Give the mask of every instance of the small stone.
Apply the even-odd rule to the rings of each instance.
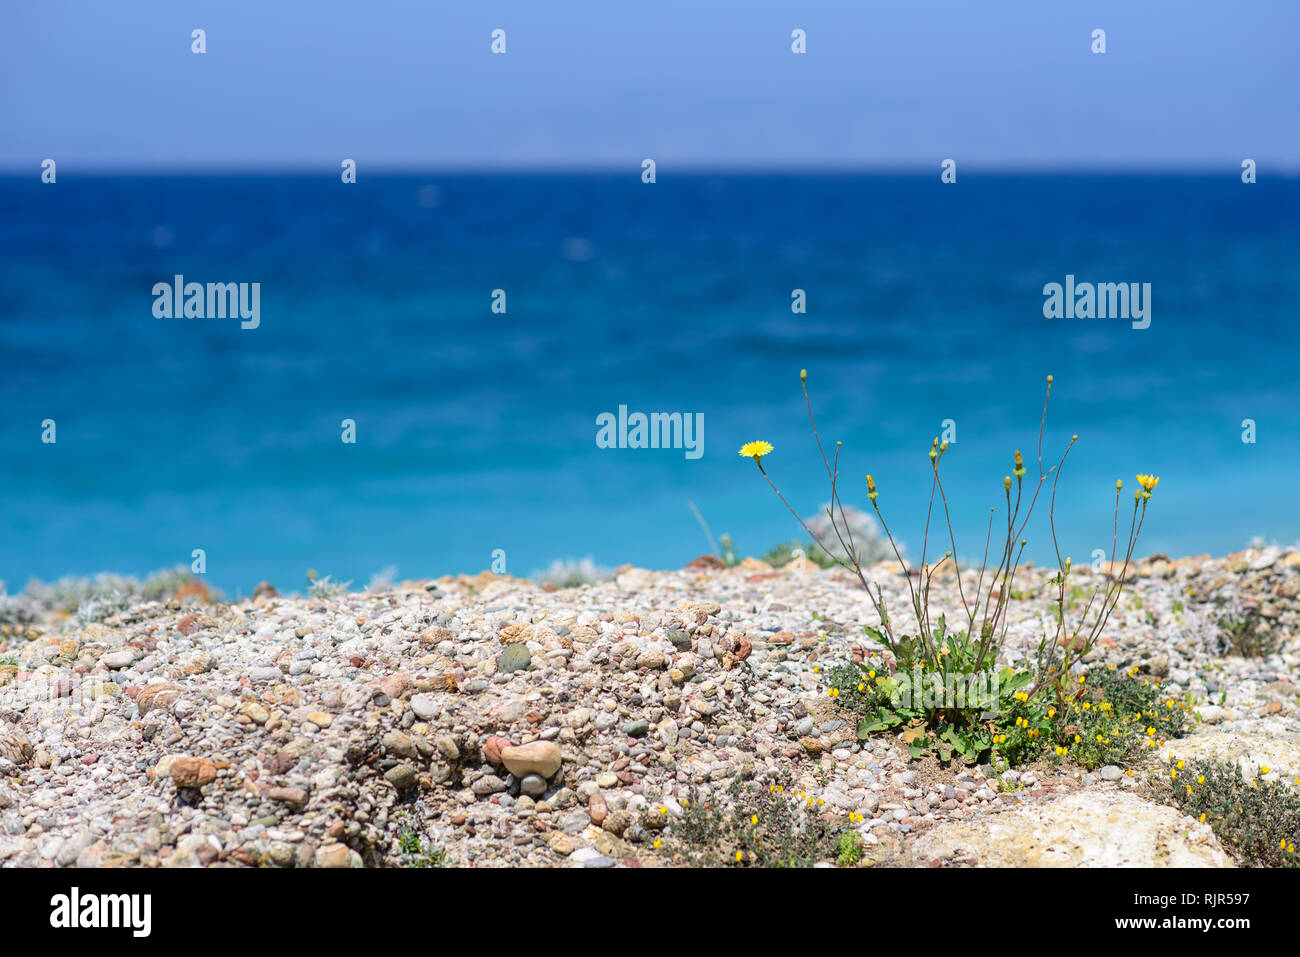
[[[547,780],[536,774],[528,774],[521,780],[520,787],[522,793],[531,797],[537,797],[543,794],[547,789]]]
[[[265,792],[267,797],[273,800],[300,806],[307,802],[308,794],[304,789],[295,787],[272,787]]]
[[[526,644],[520,642],[508,646],[498,659],[498,671],[510,673],[528,668],[531,662],[531,654]]]
[[[179,755],[172,757],[166,769],[177,787],[200,788],[215,780],[217,772],[215,764],[209,760],[191,756]]]
[[[501,752],[501,757],[507,769],[517,777],[521,778],[529,774],[537,774],[548,780],[559,770],[561,763],[561,753],[558,745],[550,741],[536,741],[525,745],[504,747]]]
[[[246,716],[254,723],[258,725],[265,725],[270,716],[268,710],[260,704],[254,703],[247,703],[240,707],[240,713]]]
[[[484,758],[491,764],[499,766],[502,762],[502,753],[505,748],[512,747],[512,743],[505,737],[495,735],[487,738],[482,747]]]
[[[1108,765],[1100,768],[1100,774],[1103,780],[1110,781],[1119,781],[1124,775],[1123,771],[1118,766],[1112,765]]]
[[[623,727],[624,733],[630,737],[641,737],[647,734],[649,729],[648,721],[644,719],[638,719],[626,722]]]
[[[317,849],[316,856],[316,863],[318,867],[327,868],[348,868],[351,863],[351,851],[345,844],[328,844]]]
[[[385,780],[398,791],[406,791],[416,784],[416,771],[410,764],[402,763],[388,770],[384,775]]]
[[[667,661],[663,653],[656,650],[647,652],[638,657],[636,664],[637,668],[658,669],[662,669],[666,667]]]
[[[459,761],[460,756],[460,752],[455,740],[451,735],[445,734],[435,736],[434,745],[442,756],[451,762]]]
[[[471,790],[476,796],[483,797],[502,792],[508,789],[506,783],[499,776],[489,774],[478,778],[471,786]]]
[[[411,710],[421,719],[425,721],[431,721],[438,715],[438,709],[435,701],[432,696],[425,694],[417,694],[412,697],[410,703]]]
[[[135,650],[130,648],[126,648],[108,652],[99,659],[107,668],[114,669],[120,669],[128,667],[135,662]]]

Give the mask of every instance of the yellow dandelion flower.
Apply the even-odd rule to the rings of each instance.
[[[763,457],[769,454],[773,451],[773,446],[765,441],[755,441],[744,444],[739,451],[739,456],[753,458],[757,463]]]
[[[1153,475],[1137,474],[1136,478],[1139,483],[1146,492],[1151,493],[1158,484],[1160,477]]]

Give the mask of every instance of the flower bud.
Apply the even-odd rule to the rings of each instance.
[[[1005,490],[1009,491],[1012,484],[1012,480],[1010,476],[1005,476],[1003,482],[1003,486]]]
[[[807,369],[800,369],[800,377],[802,382],[806,382],[807,376]]]

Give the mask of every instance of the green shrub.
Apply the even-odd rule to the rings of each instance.
[[[1186,734],[1193,713],[1191,700],[1162,693],[1157,679],[1138,675],[1135,669],[1119,671],[1106,667],[1091,669],[1073,693],[1057,700],[1058,715],[1061,719],[1057,743],[1070,753],[1078,764],[1090,770],[1106,765],[1130,766],[1169,740]]]
[[[673,826],[672,834],[689,863],[702,866],[773,867],[809,867],[818,862],[838,859],[845,848],[839,843],[844,825],[823,819],[820,805],[801,792],[787,791],[783,785],[763,785],[736,777],[726,791],[727,801],[715,799],[700,802],[694,789],[685,803],[682,818]]]
[[[1282,646],[1282,635],[1272,629],[1256,606],[1243,610],[1234,609],[1221,616],[1218,621],[1224,648],[1230,653],[1245,657],[1264,658],[1278,652]]]
[[[1171,802],[1189,815],[1209,825],[1237,857],[1252,865],[1295,867],[1300,864],[1295,846],[1300,840],[1300,793],[1286,782],[1265,780],[1263,776],[1247,779],[1238,763],[1207,759],[1185,761],[1171,760],[1166,761],[1164,779]],[[1268,768],[1261,768],[1261,774],[1267,774]]]
[[[943,760],[955,753],[970,761],[995,752],[1016,764],[1041,751],[1048,729],[1059,739],[1063,717],[1052,702],[1072,700],[1071,674],[1096,643],[1119,601],[1157,477],[1140,473],[1120,572],[1084,594],[1070,586],[1071,561],[1060,556],[1053,516],[1059,475],[1078,436],[1073,437],[1056,465],[1043,469],[1042,443],[1053,377],[1049,375],[1038,435],[1036,478],[1025,481],[1029,471],[1019,450],[1015,451],[1013,472],[1002,480],[1005,525],[992,552],[995,508],[990,514],[983,558],[969,592],[958,571],[961,566],[940,467],[950,445],[935,436],[928,451],[931,483],[917,581],[882,512],[874,476],[866,475],[866,493],[908,587],[912,614],[907,625],[892,618],[882,587],[869,578],[851,514],[839,497],[840,442],[830,458],[818,433],[806,385],[806,370],[799,375],[811,426],[831,486],[825,517],[807,523],[782,495],[762,463],[774,448],[764,441],[746,443],[739,455],[753,459],[765,481],[815,543],[858,580],[871,599],[880,624],[865,631],[884,650],[876,664],[859,669],[878,672],[867,681],[858,673],[837,673],[831,693],[845,696],[860,714],[860,737],[906,725],[903,735],[913,755],[934,750]],[[998,668],[1009,625],[1008,605],[1017,594],[1016,579],[1027,542],[1025,531],[1048,478],[1052,478],[1047,526],[1059,568],[1049,584],[1054,587],[1055,630],[1040,641],[1033,670]],[[931,588],[940,569],[954,575],[961,609],[956,628],[931,606]],[[941,509],[948,547],[934,564],[928,562],[930,532],[936,505]],[[981,688],[975,707],[955,694],[925,695],[926,689]],[[1117,555],[1121,482],[1116,481],[1112,566]]]

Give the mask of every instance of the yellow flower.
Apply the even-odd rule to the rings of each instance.
[[[1261,775],[1267,775],[1271,770],[1270,766],[1264,765],[1260,769]]]
[[[661,847],[661,838],[656,838],[653,843],[653,847],[657,849]]]
[[[1203,812],[1200,816],[1199,820],[1201,823],[1205,823],[1208,816],[1204,813]]]
[[[1151,493],[1159,483],[1159,476],[1151,475],[1137,474],[1136,478],[1138,482],[1146,492]]]
[[[757,826],[758,822],[758,817],[756,814],[751,816],[751,826]]]
[[[739,456],[752,458],[757,462],[764,456],[773,452],[773,446],[765,441],[755,441],[744,444],[739,451]]]
[[[1205,780],[1204,775],[1200,775],[1197,779],[1197,783],[1199,784],[1203,784]]]
[[[1049,707],[1047,714],[1049,718],[1054,717],[1056,713],[1056,709],[1053,707]]]
[[[741,862],[743,858],[743,854],[741,851],[737,850],[735,854],[735,860],[737,863]]]

